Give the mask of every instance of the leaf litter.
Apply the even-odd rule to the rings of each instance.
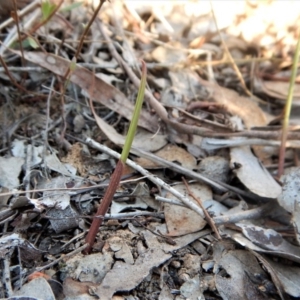
[[[51,1],[51,6],[45,2],[16,0],[21,16],[7,19],[14,7],[1,4],[0,13],[3,42],[0,48],[2,67],[0,73],[2,88],[0,92],[1,153],[0,160],[0,227],[1,298],[14,299],[19,296],[40,299],[286,299],[300,297],[299,275],[300,206],[298,196],[299,167],[298,80],[296,83],[284,175],[276,179],[282,111],[287,95],[299,20],[298,2],[290,2],[286,19],[282,14],[283,2],[254,3],[250,2],[207,2],[168,3],[128,1],[105,2],[85,39],[83,48],[76,61],[72,60],[83,30],[82,25],[88,23],[93,3],[82,4],[70,1]],[[83,256],[84,240],[93,216],[103,196],[122,147],[132,115],[140,76],[139,59],[146,61],[148,72],[148,87],[128,165],[91,254]],[[19,37],[16,21],[28,35]],[[42,16],[49,16],[48,22],[40,27]],[[49,15],[53,8],[61,8],[53,16]],[[182,177],[188,181],[188,191]],[[22,38],[22,47],[16,42]]]

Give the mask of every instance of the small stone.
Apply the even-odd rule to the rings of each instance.
[[[175,268],[177,269],[181,267],[181,263],[178,261],[172,261],[170,265]]]
[[[111,250],[115,252],[121,250],[123,245],[123,242],[121,238],[116,236],[111,238],[110,238],[108,242]]]
[[[179,279],[183,281],[184,282],[186,282],[190,280],[190,276],[186,273],[183,273],[179,275]]]
[[[76,133],[80,133],[84,127],[85,125],[85,120],[83,116],[79,114],[80,115],[76,115],[73,121],[74,128],[74,132]]]

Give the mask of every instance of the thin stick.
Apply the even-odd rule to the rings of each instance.
[[[56,5],[55,6],[55,7],[51,13],[47,16],[47,18],[42,21],[35,26],[30,30],[29,35],[31,35],[35,32],[41,27],[47,23],[48,23],[48,22],[58,11],[63,3],[63,0],[59,0],[61,1]],[[23,39],[27,36],[26,34]]]
[[[205,217],[206,220],[211,227],[215,233],[217,237],[218,240],[221,240],[222,238],[220,235],[216,226],[213,219],[210,216],[205,207],[204,207],[200,198],[196,197],[189,187],[189,186],[187,182],[183,176],[182,179],[187,189],[188,193],[194,200],[198,202],[199,205],[202,209],[204,213]]]
[[[253,209],[248,210],[239,212],[237,213],[214,217],[213,219],[215,223],[215,224],[219,225],[223,224],[236,223],[242,220],[253,219],[258,219],[262,217],[262,216],[265,217],[271,213],[274,206],[274,204],[271,200],[271,202]]]
[[[228,191],[229,190],[237,194],[242,196],[247,197],[256,201],[259,197],[250,193],[240,189],[233,186],[231,186],[223,182],[208,178],[201,174],[190,170],[183,167],[175,163],[166,160],[158,156],[151,153],[137,148],[132,148],[135,152],[135,154],[148,159],[152,161],[157,163],[158,162],[163,166],[170,168],[172,170],[185,175],[196,180],[203,182],[224,192]]]
[[[25,6],[20,12],[16,12],[18,13],[19,20],[21,18],[30,11],[37,6],[40,5],[41,0],[36,0]],[[0,30],[1,30],[8,26],[15,21],[14,20],[11,16],[10,18],[6,20],[2,23],[0,25]]]
[[[16,25],[18,37],[19,37],[19,45],[21,53],[21,59],[23,68],[25,65],[26,67],[26,62],[24,56],[24,52],[23,45],[21,41],[21,35],[20,26],[20,22],[18,13],[17,4],[16,0],[13,0],[14,11],[13,12]]]
[[[218,34],[220,38],[226,54],[232,66],[232,67],[236,73],[237,76],[245,92],[248,96],[253,97],[252,93],[249,91],[246,85],[242,75],[235,62],[226,44],[218,26],[217,20],[215,15],[213,6],[212,1],[210,1],[211,11],[215,25],[217,29]]]
[[[84,40],[87,35],[89,31],[91,26],[96,18],[103,5],[106,0],[100,0],[99,4],[93,14],[91,19],[90,19],[81,36],[79,45],[78,46],[76,50],[76,52],[74,56],[73,61],[77,61],[79,55],[83,46]],[[70,69],[69,67],[66,73],[63,78],[63,81],[65,81],[68,77],[71,71],[71,67]]]
[[[12,296],[13,295],[13,291],[11,282],[10,261],[10,254],[9,256],[8,254],[4,256],[3,263],[2,276],[2,280],[4,287],[5,290],[8,297]]]
[[[61,255],[61,257],[44,266],[36,268],[36,271],[41,271],[49,268],[55,265],[60,262],[60,261],[70,257],[76,254],[81,252],[83,250],[89,245],[85,244],[84,245],[65,255]]]
[[[204,217],[203,210],[202,212],[201,208],[188,198],[183,195],[156,176],[152,174],[140,166],[138,165],[133,161],[129,159],[127,159],[126,164],[145,176],[147,176],[147,179],[164,189],[172,194],[181,201],[187,206],[203,217]],[[100,151],[108,154],[113,157],[117,159],[118,159],[122,156],[120,154],[103,145],[98,143],[90,138],[86,138],[86,143],[90,146]]]

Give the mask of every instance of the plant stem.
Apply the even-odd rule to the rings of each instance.
[[[91,250],[95,240],[97,233],[110,204],[111,203],[116,190],[120,182],[123,171],[124,166],[123,161],[119,160],[113,173],[111,177],[110,183],[108,188],[107,189],[103,199],[99,207],[91,225],[90,229],[86,238],[86,243],[90,244],[85,249],[82,253],[86,254],[90,253]]]
[[[142,75],[134,111],[126,139],[125,144],[123,148],[121,156],[113,173],[110,182],[103,199],[94,218],[92,223],[88,234],[86,238],[86,242],[88,245],[82,253],[86,254],[90,253],[100,226],[101,226],[103,219],[111,203],[116,190],[120,182],[123,171],[124,166],[128,157],[135,134],[140,113],[143,101],[146,84],[146,76],[147,71],[146,66],[144,61],[142,61]]]
[[[293,60],[292,70],[291,74],[289,87],[288,96],[285,106],[284,113],[283,125],[282,129],[281,144],[279,154],[278,170],[278,174],[277,175],[279,179],[282,174],[283,174],[284,168],[285,153],[287,137],[288,135],[288,130],[290,115],[292,104],[293,99],[295,82],[297,74],[297,68],[299,60],[300,46],[300,34],[299,34],[296,48]]]

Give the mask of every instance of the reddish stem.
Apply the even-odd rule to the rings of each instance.
[[[102,223],[104,217],[111,203],[116,190],[120,182],[121,178],[123,172],[124,164],[121,160],[119,160],[113,173],[108,187],[102,201],[94,218],[87,236],[85,241],[90,245],[84,250],[84,254],[89,254],[95,241],[96,236],[100,226]]]

